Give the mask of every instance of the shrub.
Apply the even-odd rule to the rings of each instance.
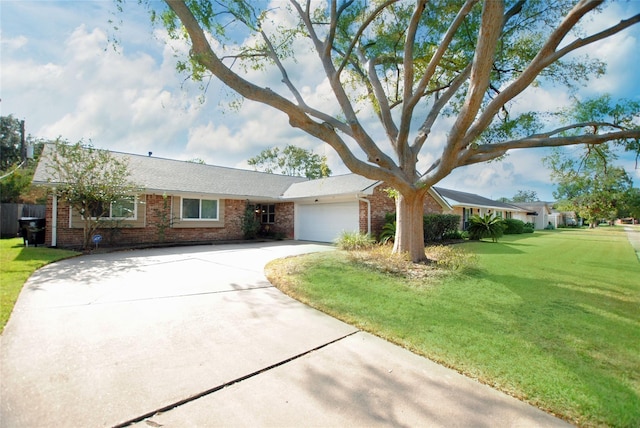
[[[483,216],[475,215],[470,217],[468,230],[470,240],[479,240],[485,238],[490,238],[495,242],[497,242],[499,238],[503,236],[504,232],[503,220],[499,217],[487,214]]]
[[[443,236],[443,240],[458,240],[465,239],[465,233],[465,232],[459,230],[455,230],[455,231],[446,232]],[[468,237],[468,233],[467,235],[466,237]]]
[[[426,247],[426,254],[428,258],[436,263],[440,267],[454,271],[462,271],[471,270],[477,267],[478,261],[476,255],[468,252],[456,245],[450,246],[437,245],[435,246]]]
[[[523,221],[516,219],[505,219],[504,222],[504,234],[520,234],[524,233],[524,228],[525,224]]]
[[[460,216],[451,214],[428,214],[423,217],[424,237],[425,242],[441,241],[446,234],[456,232],[460,223]]]
[[[357,232],[342,232],[340,236],[334,241],[337,247],[343,250],[351,251],[356,250],[362,250],[372,248],[375,244],[375,240],[369,236],[369,235]]]
[[[532,223],[528,222],[527,224],[526,222],[523,228],[523,233],[534,233],[535,227],[536,226]]]
[[[379,237],[379,241],[383,244],[390,242],[394,242],[396,230],[396,221],[394,220],[391,222],[387,222],[383,227]]]
[[[245,239],[256,239],[257,235],[260,228],[260,223],[255,214],[255,205],[247,204],[241,221],[241,228]]]

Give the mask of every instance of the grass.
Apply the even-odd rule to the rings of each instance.
[[[478,258],[478,267],[472,271],[438,278],[436,286],[429,279],[420,287],[413,281],[379,272],[361,263],[355,263],[342,252],[324,253],[277,261],[268,266],[268,278],[287,293],[308,304],[367,331],[371,332],[528,402],[580,426],[640,427],[640,264],[622,229],[605,227],[594,230],[564,230],[505,236],[499,243],[475,242],[461,245]]]
[[[4,239],[0,240],[0,332],[3,330],[9,318],[19,294],[25,282],[34,271],[43,266],[52,262],[79,254],[73,251],[55,249],[44,247],[24,247],[21,237],[12,239]]]

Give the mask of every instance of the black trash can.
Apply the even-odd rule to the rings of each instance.
[[[32,245],[36,246],[45,244],[45,233],[46,219],[34,217],[22,217],[18,220],[19,224],[20,235],[24,238],[23,239],[25,246]]]

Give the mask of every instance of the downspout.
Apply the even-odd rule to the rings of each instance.
[[[371,203],[368,199],[360,197],[357,197],[358,201],[365,202],[367,205],[367,233],[370,237],[371,235]]]
[[[56,248],[57,244],[57,195],[56,190],[54,187],[52,202],[52,225],[51,229],[52,231],[51,246]]]

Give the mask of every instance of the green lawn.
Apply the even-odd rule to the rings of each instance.
[[[477,255],[479,262],[477,271],[441,279],[437,285],[417,287],[400,278],[382,274],[352,264],[340,252],[315,254],[276,262],[268,268],[269,278],[286,285],[285,291],[308,304],[524,400],[582,426],[640,427],[640,264],[622,229],[605,227],[594,230],[559,230],[525,235],[505,236],[499,243],[477,242],[461,244],[465,249]]]
[[[3,330],[9,318],[22,287],[25,282],[34,271],[47,264],[61,259],[70,257],[80,253],[71,251],[41,247],[24,247],[23,242],[21,238],[5,239],[0,240],[0,332]]]

